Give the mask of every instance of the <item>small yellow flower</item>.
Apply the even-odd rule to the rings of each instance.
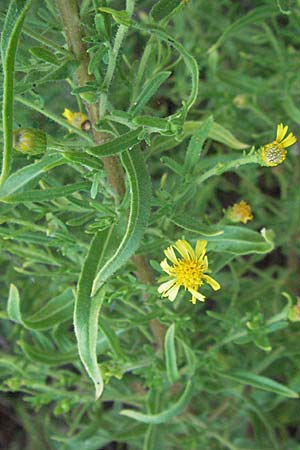
[[[288,315],[288,319],[293,322],[299,322],[300,320],[300,299],[298,296],[297,299],[297,303],[294,305],[292,305],[292,301],[289,301],[289,306],[290,306]]]
[[[235,222],[241,222],[245,224],[253,219],[252,210],[251,212],[251,207],[248,203],[243,200],[238,203],[236,203],[226,211],[226,216],[230,221],[237,223]]]
[[[277,126],[277,132],[276,139],[272,142],[263,146],[260,150],[260,155],[263,165],[267,166],[272,167],[276,166],[280,164],[285,160],[287,151],[284,149],[292,145],[296,142],[296,138],[292,132],[285,138],[288,130],[288,126],[284,126],[282,123]]]
[[[196,244],[196,249],[194,250],[188,242],[184,240],[177,240],[175,245],[168,247],[164,252],[167,258],[172,262],[173,266],[170,266],[166,258],[160,263],[163,270],[168,274],[170,279],[159,286],[158,291],[164,297],[168,297],[170,301],[174,301],[181,286],[182,286],[192,294],[192,303],[195,304],[196,300],[205,301],[205,296],[198,291],[199,287],[205,282],[209,284],[214,290],[220,289],[219,283],[205,273],[208,272],[208,260],[206,254],[207,241],[202,240],[198,240]],[[174,249],[179,253],[182,258],[178,258],[175,253]]]
[[[81,129],[87,131],[91,128],[91,124],[87,117],[84,113],[78,112],[73,112],[66,108],[62,114],[67,120],[68,123],[73,126],[79,129]]]
[[[42,131],[29,128],[20,128],[13,131],[13,147],[15,150],[25,154],[33,155],[42,153],[47,150],[47,135]]]

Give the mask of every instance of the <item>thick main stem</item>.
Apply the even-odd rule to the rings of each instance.
[[[77,71],[77,77],[80,86],[84,86],[88,81],[93,81],[94,77],[88,73],[89,58],[84,44],[81,38],[80,19],[78,7],[76,0],[57,0],[58,8],[63,22],[65,34],[69,49],[70,49],[76,58],[81,63]],[[121,198],[125,195],[125,191],[124,174],[118,158],[113,156],[102,158],[102,159],[109,183],[116,194]],[[98,104],[88,104],[87,102],[86,106],[92,126],[99,120],[98,111]],[[101,133],[97,132],[93,126],[93,132],[95,143],[100,144],[105,140],[105,136]]]
[[[89,60],[87,52],[81,38],[80,20],[78,6],[76,0],[57,0],[57,4],[62,18],[65,34],[69,49],[73,52],[77,60],[82,62],[77,70],[77,76],[80,86],[84,86],[86,82],[95,79],[88,72],[88,68]],[[106,157],[102,159],[109,183],[120,199],[122,199],[125,193],[125,187],[124,174],[119,160],[115,157]],[[143,256],[139,255],[135,255],[132,259],[137,268],[137,275],[139,280],[143,283],[150,284],[154,284],[154,275],[152,270]],[[156,342],[159,348],[163,348],[165,329],[155,318],[149,322]],[[92,124],[95,124],[99,118],[98,113],[99,109],[97,104],[85,104]],[[102,143],[105,137],[93,128],[94,141],[98,144]],[[125,30],[122,31],[120,38],[115,46],[115,50],[119,50],[122,40],[125,35]],[[134,0],[127,0],[128,9],[131,15],[134,4]],[[112,72],[107,79],[109,85],[112,77]]]

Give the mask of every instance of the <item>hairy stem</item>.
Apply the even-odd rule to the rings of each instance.
[[[89,60],[87,51],[81,38],[80,21],[78,6],[76,0],[57,0],[57,4],[62,18],[65,34],[69,49],[73,52],[75,56],[81,63],[77,71],[77,76],[80,86],[85,85],[87,81],[94,80],[93,76],[88,74],[88,68]],[[117,157],[106,157],[102,159],[109,183],[120,199],[122,199],[125,193],[124,172]],[[121,25],[118,31],[110,59],[105,79],[106,88],[108,89],[114,74],[118,52],[127,31],[127,27]],[[137,268],[137,275],[139,280],[143,283],[150,284],[154,284],[154,276],[151,268],[144,257],[140,255],[135,255],[132,259]],[[158,320],[154,319],[149,323],[156,341],[159,348],[163,348],[165,331],[164,327],[160,324]],[[98,113],[99,109],[97,104],[85,104],[92,124],[94,124],[98,121],[99,117]],[[97,132],[93,127],[94,140],[98,144],[102,143],[105,139],[102,133]],[[104,114],[106,107],[107,95],[100,97],[100,111]],[[134,0],[127,0],[127,10],[129,15],[132,15],[134,7]]]
[[[78,5],[76,0],[57,0],[58,9],[61,15],[68,47],[72,52],[76,58],[81,63],[77,71],[77,77],[80,86],[84,86],[88,81],[94,80],[94,77],[88,73],[89,57],[81,37],[80,20]],[[113,156],[102,158],[102,159],[109,183],[116,194],[121,198],[124,196],[125,192],[124,173],[118,158]],[[87,102],[86,106],[92,126],[99,120],[98,112],[98,104],[88,104]],[[93,126],[94,141],[98,144],[105,142],[106,136],[98,132]]]

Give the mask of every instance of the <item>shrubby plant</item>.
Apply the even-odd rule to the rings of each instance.
[[[299,149],[297,139],[299,84],[299,8],[297,3],[181,0],[138,1],[64,0],[4,0],[1,4],[2,161],[0,193],[1,209],[1,416],[4,425],[0,437],[3,448],[82,450],[113,449],[164,450],[168,449],[299,450],[299,298]]]

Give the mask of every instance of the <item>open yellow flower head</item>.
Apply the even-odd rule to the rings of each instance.
[[[263,165],[267,166],[272,167],[276,166],[280,164],[285,160],[287,152],[285,149],[292,145],[296,142],[296,138],[293,133],[289,133],[287,137],[285,137],[288,131],[288,126],[284,126],[282,123],[277,126],[277,132],[276,139],[272,142],[263,146],[260,150],[260,158]]]
[[[67,108],[65,108],[63,113],[62,114],[67,120],[68,123],[73,126],[79,129],[84,129],[82,130],[88,131],[91,127],[90,121],[89,121],[87,116],[83,113],[79,112],[73,112]]]
[[[246,224],[247,222],[252,220],[253,218],[251,207],[248,203],[243,200],[238,203],[236,203],[231,207],[227,210],[226,215],[227,218],[234,223],[239,222]]]
[[[190,292],[192,296],[191,303],[195,304],[197,300],[203,301],[205,300],[205,296],[199,292],[199,288],[205,282],[211,286],[215,290],[221,289],[219,283],[205,273],[208,272],[208,260],[206,254],[207,241],[203,240],[197,240],[195,251],[186,240],[177,240],[175,245],[169,246],[164,252],[167,258],[164,259],[160,264],[162,268],[169,276],[169,280],[163,283],[159,286],[158,291],[163,297],[168,297],[170,301],[174,301],[181,286]],[[180,256],[179,259],[174,251],[176,250]],[[171,266],[167,261],[167,259],[173,264]]]
[[[13,147],[15,150],[25,154],[31,155],[40,154],[47,150],[47,137],[46,133],[40,130],[36,130],[31,128],[20,128],[13,131]]]

